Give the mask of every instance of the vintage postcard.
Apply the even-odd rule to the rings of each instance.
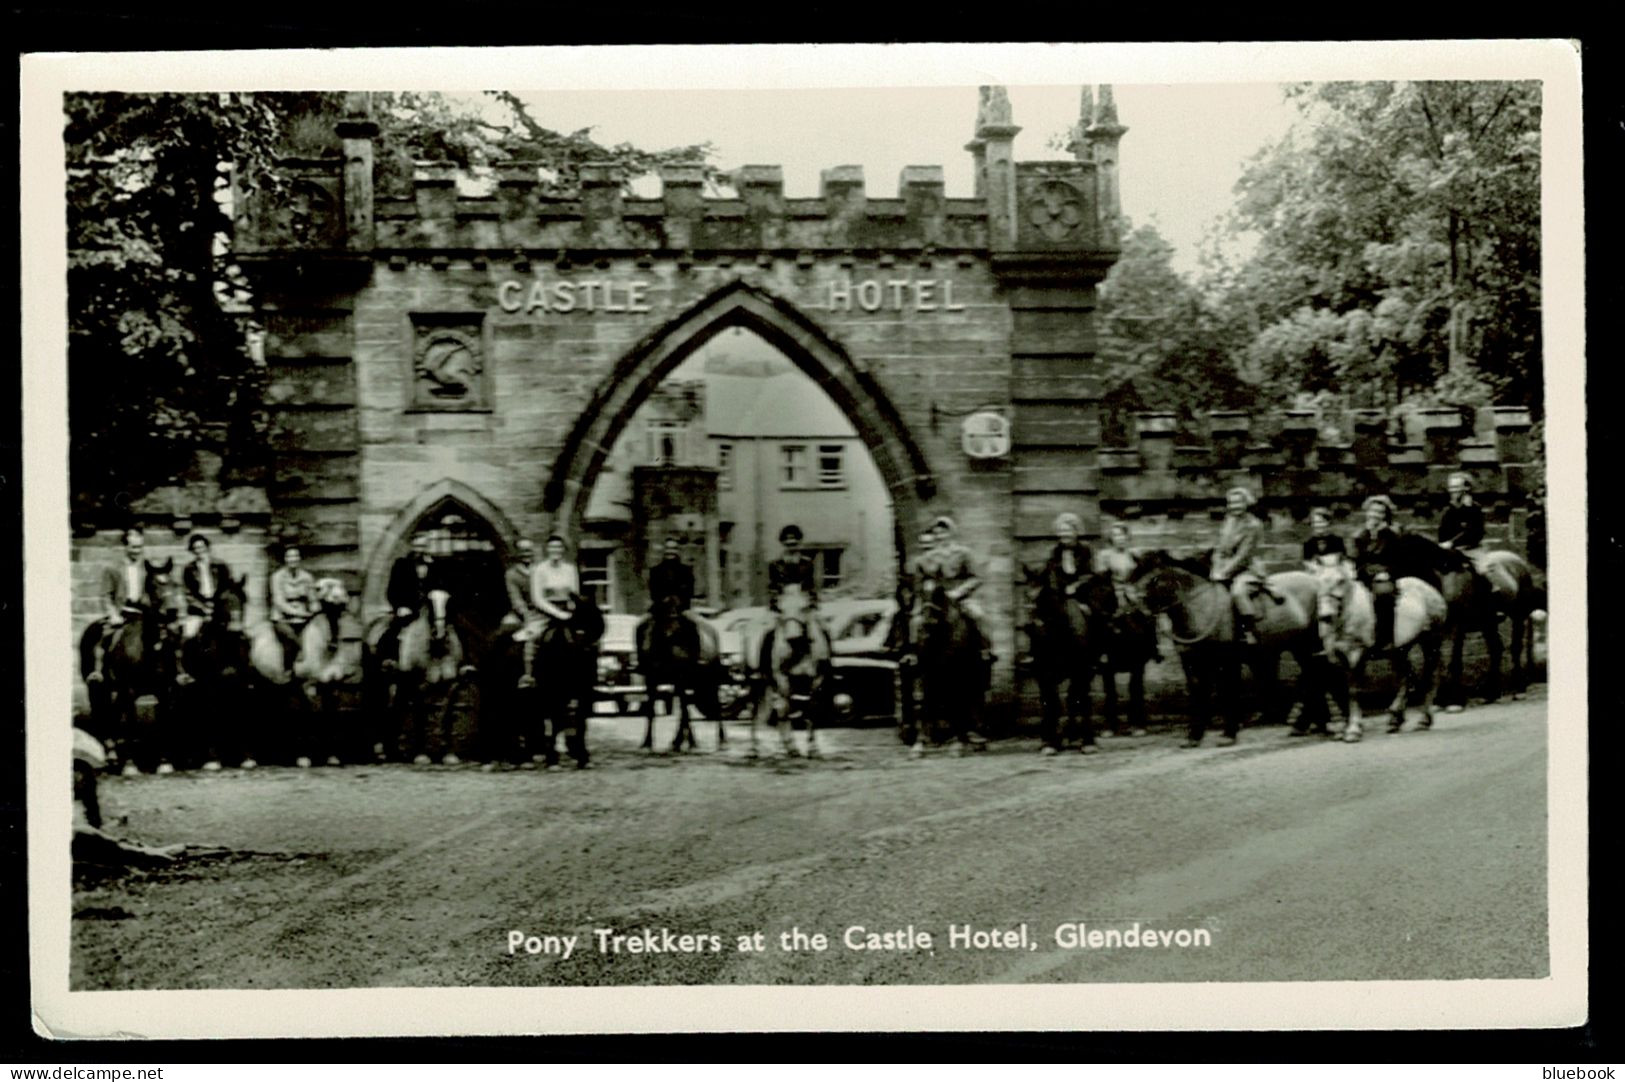
[[[582,48],[24,57],[23,138],[30,915],[36,1030],[56,1038],[837,1030],[1136,1030],[1570,1027],[1587,1018],[1585,515],[1580,63],[1574,42],[1486,41],[1340,44]]]

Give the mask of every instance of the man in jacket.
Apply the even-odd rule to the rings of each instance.
[[[413,536],[408,553],[393,563],[386,587],[386,599],[392,610],[390,623],[381,637],[377,647],[382,666],[387,669],[398,668],[398,641],[400,633],[413,621],[426,603],[430,591],[444,588],[439,567],[429,549],[428,538],[419,534]]]
[[[148,594],[148,569],[144,557],[144,531],[138,526],[132,526],[123,533],[124,558],[116,564],[103,568],[98,594],[103,610],[100,633],[92,649],[93,657],[91,672],[85,677],[88,684],[104,680],[103,665],[106,651],[127,621],[145,619],[152,607]]]

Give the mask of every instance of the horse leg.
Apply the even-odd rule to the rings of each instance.
[[[1241,655],[1238,647],[1228,647],[1219,669],[1220,679],[1216,686],[1218,697],[1216,706],[1223,711],[1224,728],[1220,744],[1233,744],[1237,740],[1242,721],[1243,703],[1241,693]],[[1270,654],[1271,666],[1278,664],[1278,655]]]
[[[1186,655],[1185,664],[1189,716],[1186,739],[1182,747],[1198,747],[1205,735],[1208,723],[1209,695],[1208,677],[1203,660]]]
[[[1483,638],[1489,654],[1489,668],[1486,681],[1484,700],[1487,704],[1498,701],[1501,691],[1501,670],[1503,661],[1504,647],[1500,632],[1499,614],[1492,612],[1483,626]],[[1515,646],[1511,690],[1515,696],[1521,689],[1518,681]],[[1512,629],[1515,640],[1517,635],[1517,621],[1514,617]]]
[[[1465,704],[1465,695],[1462,672],[1464,650],[1467,631],[1465,617],[1458,615],[1451,619],[1448,635],[1450,648],[1450,654],[1443,681],[1441,698],[1450,712],[1458,712]]]
[[[1059,751],[1064,745],[1065,733],[1061,726],[1059,697],[1059,682],[1042,675],[1038,679],[1042,716],[1041,737],[1043,748],[1053,751]]]
[[[1406,719],[1406,708],[1413,686],[1413,671],[1410,655],[1410,645],[1400,646],[1396,644],[1391,654],[1397,685],[1394,698],[1387,709],[1390,717],[1388,733],[1397,733],[1401,731]]]
[[[1096,734],[1092,714],[1092,689],[1093,677],[1091,664],[1086,658],[1080,670],[1074,677],[1068,689],[1068,715],[1078,714],[1081,731],[1081,750],[1083,754],[1092,754],[1097,751]],[[1108,672],[1105,677],[1109,683],[1113,679]]]
[[[1363,719],[1359,701],[1359,691],[1362,681],[1367,655],[1363,650],[1345,673],[1345,678],[1340,687],[1340,704],[1346,719],[1342,739],[1346,742],[1357,742],[1363,737]]]
[[[1130,662],[1129,669],[1130,725],[1129,736],[1139,737],[1147,734],[1147,718],[1145,706],[1145,662]]]
[[[653,751],[654,722],[655,714],[655,682],[650,676],[645,675],[645,693],[643,699],[643,709],[646,719],[646,727],[645,736],[640,746],[641,750]]]
[[[1521,698],[1527,689],[1528,681],[1528,673],[1524,666],[1525,640],[1533,637],[1528,618],[1515,609],[1510,613],[1511,669],[1509,676],[1510,694],[1515,699]]]
[[[1101,727],[1101,734],[1124,735],[1120,714],[1116,675],[1118,668],[1113,657],[1108,653],[1106,662],[1101,668],[1100,673],[1103,695],[1103,723]]]
[[[1432,707],[1436,694],[1439,663],[1443,643],[1438,636],[1430,635],[1423,638],[1423,662],[1418,693],[1419,704],[1421,712],[1420,726],[1424,729],[1430,728],[1433,723]]]

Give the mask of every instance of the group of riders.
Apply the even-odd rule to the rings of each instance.
[[[510,610],[499,631],[523,647],[524,661],[518,687],[534,686],[533,663],[537,646],[551,625],[569,620],[582,599],[581,578],[562,536],[548,536],[538,561],[531,541],[520,540],[504,577]],[[1363,502],[1363,523],[1347,542],[1332,531],[1332,514],[1322,507],[1311,510],[1302,561],[1311,570],[1348,561],[1373,597],[1378,649],[1391,642],[1396,578],[1392,557],[1400,532],[1391,498],[1375,494]],[[976,637],[984,664],[994,661],[985,613],[974,595],[982,584],[973,552],[958,539],[954,521],[944,515],[920,536],[920,552],[899,585],[899,600],[910,615],[933,601],[955,605]],[[1045,585],[1082,604],[1097,576],[1110,583],[1109,603],[1119,615],[1143,610],[1133,584],[1140,568],[1126,523],[1113,523],[1098,554],[1084,540],[1080,517],[1064,512],[1054,520],[1056,541],[1042,573]],[[1260,548],[1266,527],[1252,509],[1256,499],[1248,489],[1236,486],[1226,493],[1226,513],[1207,566],[1210,579],[1230,590],[1239,640],[1255,643],[1260,595],[1268,592]],[[133,620],[158,625],[160,600],[147,580],[157,569],[146,561],[144,531],[135,526],[125,531],[122,561],[102,571],[100,632],[86,638],[93,646],[85,680],[92,685],[104,680],[104,659],[114,638]],[[390,571],[385,594],[392,614],[373,648],[384,670],[393,667],[397,640],[435,591],[449,591],[451,585],[425,538],[419,535]],[[269,621],[291,674],[308,623],[323,611],[318,578],[303,565],[301,549],[289,544],[268,583]],[[215,555],[209,537],[194,532],[185,543],[191,558],[181,571],[180,610],[170,612],[180,647],[221,614],[224,595],[243,585]],[[782,552],[767,568],[769,610],[781,622],[783,598],[792,590],[799,594],[798,607],[817,615],[820,582],[815,562],[803,548],[801,528],[789,524],[778,534]],[[1459,472],[1448,478],[1449,502],[1438,525],[1437,546],[1458,553],[1482,571],[1485,515],[1473,498],[1470,476]],[[676,538],[669,538],[648,579],[652,615],[673,615],[693,622],[704,635],[710,630],[694,612],[695,579]],[[816,618],[804,622],[828,655],[827,635]],[[183,649],[176,649],[176,680],[187,683]],[[908,616],[897,622],[907,632]]]

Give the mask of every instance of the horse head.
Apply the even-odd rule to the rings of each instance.
[[[450,596],[448,591],[441,589],[433,589],[427,592],[425,614],[430,623],[431,641],[441,643],[446,639],[448,628],[447,618]]]
[[[1334,626],[1340,621],[1347,608],[1355,580],[1352,567],[1345,560],[1332,563],[1321,563],[1313,573],[1316,580],[1318,600],[1317,612],[1320,623],[1329,627]]]

